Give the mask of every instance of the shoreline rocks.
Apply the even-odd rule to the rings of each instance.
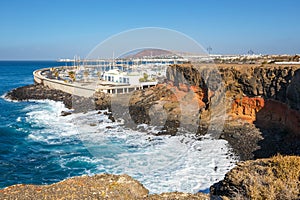
[[[210,195],[200,193],[196,194],[192,194],[176,192],[150,195],[148,190],[140,183],[127,175],[121,175],[99,174],[100,175],[75,177],[64,180],[60,182],[49,185],[29,185],[21,184],[10,186],[0,190],[0,199],[26,199],[30,200],[35,199],[98,199],[121,200],[129,199],[130,200],[167,200],[169,199],[188,200],[192,199],[197,200],[208,200]]]
[[[149,191],[140,183],[127,175],[120,175],[102,174],[90,176],[84,176],[69,178],[54,184],[48,185],[39,185],[19,184],[7,187],[0,190],[0,199],[79,199],[98,199],[121,200],[125,199],[162,200],[174,200],[172,199],[183,200],[234,199],[268,199],[272,200],[283,199],[299,199],[300,195],[300,156],[284,156],[278,155],[271,158],[245,161],[240,163],[226,174],[224,179],[211,186],[209,194],[198,193],[194,194],[179,192],[173,192],[158,194],[149,194]]]
[[[194,66],[190,64],[170,66],[167,71],[167,82],[148,89],[136,91],[132,93],[113,96],[102,93],[95,93],[94,98],[88,98],[73,96],[64,92],[51,89],[40,84],[31,85],[18,88],[11,91],[5,96],[13,100],[44,99],[49,99],[63,102],[67,108],[72,108],[74,113],[79,112],[86,112],[90,110],[97,110],[108,109],[109,118],[114,121],[120,118],[124,119],[125,125],[132,128],[144,123],[156,126],[162,127],[158,135],[173,135],[180,134],[180,131],[190,132],[198,136],[207,134],[212,116],[212,112],[221,114],[213,116],[217,120],[225,115],[226,121],[218,138],[227,140],[241,160],[246,160],[273,156],[277,153],[288,155],[292,154],[300,155],[300,111],[296,109],[300,103],[300,92],[298,80],[300,76],[300,67],[271,65],[263,67],[259,66],[234,66],[226,65],[218,67],[219,71],[211,71],[208,66]],[[225,84],[220,86],[220,76]],[[210,74],[216,77],[209,80]],[[220,101],[224,96],[227,101]],[[221,87],[226,88],[222,93]],[[222,111],[225,106],[226,114]],[[62,113],[63,116],[70,113]],[[262,96],[254,96],[258,94]]]
[[[31,84],[33,85],[28,85],[24,86],[14,89],[6,94],[5,98],[7,98],[11,100],[22,101],[26,101],[31,99],[36,100],[42,100],[46,99],[63,102],[66,107],[70,109],[72,108],[72,95],[68,93],[66,93],[62,91],[51,89],[41,84]]]
[[[18,101],[37,100],[42,100],[46,99],[63,102],[66,108],[75,110],[73,112],[85,112],[91,110],[102,110],[110,108],[110,99],[108,95],[101,94],[97,94],[92,98],[88,98],[76,96],[59,90],[52,89],[44,85],[35,83],[35,84],[23,86],[12,90],[6,94],[5,98],[12,100]]]

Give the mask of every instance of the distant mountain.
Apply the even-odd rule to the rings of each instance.
[[[145,49],[140,51],[139,51],[136,53],[126,56],[126,58],[136,58],[153,57],[158,57],[174,55],[175,54],[170,51],[159,49]]]

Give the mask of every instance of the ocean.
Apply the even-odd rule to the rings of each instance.
[[[155,136],[149,133],[154,132],[157,128],[145,125],[139,125],[137,130],[132,130],[124,126],[122,120],[112,122],[107,115],[100,114],[96,111],[74,114],[66,116],[61,116],[61,111],[69,111],[62,103],[46,100],[19,102],[10,101],[4,98],[5,93],[14,88],[34,83],[32,73],[36,69],[68,64],[52,61],[0,61],[0,96],[0,140],[0,189],[18,183],[31,184],[51,184],[73,176],[90,175],[101,173],[127,174],[139,181],[152,193],[158,193],[176,191],[195,193],[199,191],[207,192],[212,184],[224,178],[225,173],[229,171],[235,164],[237,160],[234,156],[230,156],[232,151],[225,140],[216,140],[204,137],[200,140],[195,140],[191,134],[176,136]]]

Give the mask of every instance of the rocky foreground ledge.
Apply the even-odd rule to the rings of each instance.
[[[238,163],[237,166],[227,173],[224,179],[218,183],[214,184],[211,188],[211,195],[221,197],[224,199],[264,199],[277,200],[281,199],[292,200],[300,199],[300,156],[284,156],[278,155],[274,157],[266,159],[260,159]]]
[[[211,186],[211,194],[201,194],[203,193],[192,194],[176,192],[150,195],[148,190],[140,183],[127,175],[113,175],[105,174],[90,176],[75,177],[50,185],[27,185],[21,184],[8,187],[0,191],[0,199],[92,199],[124,200],[128,199],[137,200],[141,199],[148,200],[196,200],[219,199],[265,199],[276,200],[278,199],[295,200],[300,198],[300,157],[294,156],[284,156],[278,155],[268,159],[260,159],[253,161],[240,162],[236,167],[226,174],[225,179]]]
[[[102,174],[100,175],[75,177],[50,185],[27,185],[21,184],[8,187],[0,191],[0,199],[26,199],[30,200],[35,199],[98,199],[121,200],[140,200],[144,199],[151,200],[185,199],[190,200],[204,200],[209,199],[209,195],[199,193],[195,194],[180,193],[178,192],[149,195],[149,191],[140,183],[127,175],[116,175]]]

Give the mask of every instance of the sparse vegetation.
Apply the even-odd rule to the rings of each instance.
[[[147,73],[144,73],[142,78],[139,79],[140,82],[145,82],[150,81],[148,80],[149,76]]]
[[[300,191],[300,157],[292,156],[285,156],[278,155],[270,159],[265,162],[258,162],[257,164],[250,168],[249,179],[249,183],[253,182],[248,187],[248,193],[251,199],[299,199]]]
[[[268,199],[268,200],[287,199],[299,199],[300,195],[300,156],[286,156],[278,155],[268,159],[261,159],[253,161],[248,161],[241,163],[227,174],[225,179],[223,182],[223,187],[227,188],[228,192],[226,196],[230,198],[239,199],[259,199],[263,200]]]
[[[70,78],[73,82],[76,80],[76,73],[73,71],[69,71],[68,74]]]

